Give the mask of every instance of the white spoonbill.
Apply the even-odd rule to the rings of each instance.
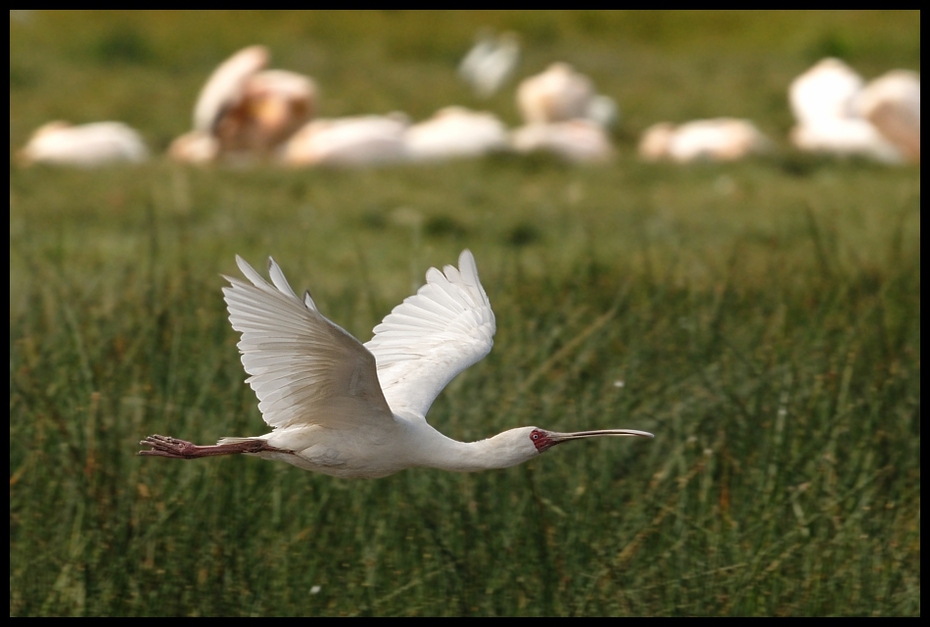
[[[249,282],[226,276],[231,285],[223,289],[233,328],[243,334],[239,346],[248,382],[257,395],[264,421],[274,429],[263,436],[222,438],[217,445],[202,446],[156,434],[139,443],[151,447],[139,454],[181,459],[233,454],[251,454],[265,459],[285,461],[304,469],[346,478],[378,478],[412,467],[431,467],[460,472],[509,467],[530,460],[560,442],[598,436],[653,436],[647,432],[623,429],[561,433],[530,426],[508,430],[488,439],[469,443],[452,440],[430,426],[424,417],[435,398],[451,379],[491,351],[496,320],[479,279],[473,255],[467,249],[459,256],[459,268],[428,269],[425,285],[399,305],[374,330],[374,337],[365,345],[321,314],[307,292],[301,300],[289,285],[278,265],[269,258],[271,285],[247,263],[237,256],[238,266]]]

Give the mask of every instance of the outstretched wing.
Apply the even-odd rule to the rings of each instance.
[[[408,412],[423,417],[438,394],[456,375],[488,354],[492,347],[496,324],[487,295],[480,283],[474,258],[470,250],[464,250],[459,257],[459,268],[445,266],[444,273],[432,267],[426,274],[427,284],[395,308],[374,330],[374,337],[365,345],[377,360],[377,372],[385,399],[395,413]]]
[[[308,294],[301,300],[290,287],[278,265],[269,258],[269,273],[274,286],[270,285],[246,262],[237,255],[237,264],[251,284],[232,277],[225,277],[232,286],[222,288],[233,328],[243,334],[238,345],[243,365],[250,377],[246,380],[259,398],[259,408],[266,423],[275,428],[314,424],[333,428],[365,426],[393,421],[393,416],[379,386],[374,357],[357,339],[322,315]]]

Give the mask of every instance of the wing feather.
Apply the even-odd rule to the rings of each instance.
[[[259,398],[259,408],[266,423],[275,428],[314,424],[334,428],[380,424],[394,419],[379,385],[374,356],[353,336],[320,314],[309,295],[300,299],[289,285],[279,266],[269,258],[269,273],[273,286],[239,256],[236,263],[249,282],[227,276],[230,285],[223,290],[233,328],[241,333],[239,347],[243,366],[250,376],[246,381]]]
[[[409,413],[423,418],[440,391],[461,371],[480,360],[491,350],[496,323],[488,298],[480,282],[472,253],[466,249],[459,257],[459,269],[446,265],[443,272],[432,267],[426,274],[427,283],[393,310],[374,330],[374,337],[364,345],[376,358],[378,376],[385,399],[395,413]]]

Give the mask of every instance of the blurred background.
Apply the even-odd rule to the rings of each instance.
[[[787,140],[794,121],[787,99],[790,82],[824,57],[840,57],[867,81],[895,68],[920,71],[920,12],[494,12],[106,13],[10,11],[10,615],[114,615],[639,615],[918,615],[919,609],[920,166],[798,152]],[[472,250],[499,324],[493,352],[450,384],[428,415],[431,424],[455,439],[476,440],[521,424],[563,431],[616,427],[651,430],[656,440],[587,442],[561,447],[522,467],[466,476],[419,468],[374,481],[338,480],[255,459],[227,458],[182,462],[136,457],[140,438],[159,432],[202,443],[266,430],[240,364],[220,291],[238,253],[255,265],[273,254],[296,290],[310,289],[322,312],[365,342],[378,321],[421,284],[427,267],[453,263],[465,246]],[[174,138],[188,131],[199,90],[218,64],[252,43],[268,47],[271,65],[313,77],[322,118],[403,112],[416,122],[451,104],[492,112],[511,129],[522,123],[513,95],[519,82],[558,61],[571,63],[619,106],[618,120],[608,132],[615,155],[604,163],[573,164],[550,154],[491,154],[482,158],[364,168],[285,168],[266,161],[189,166],[163,156]],[[24,164],[18,153],[35,129],[50,121],[122,121],[138,131],[151,156],[146,162],[89,169]],[[636,156],[640,136],[650,125],[724,116],[750,119],[773,144],[768,153],[735,162],[649,163]],[[456,70],[482,28],[517,34],[521,53],[511,79],[486,99],[460,80]]]

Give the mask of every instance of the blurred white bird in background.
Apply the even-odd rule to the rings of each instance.
[[[602,126],[588,119],[574,119],[572,120],[549,123],[535,123],[527,124],[513,131],[510,138],[512,148],[518,153],[549,152],[573,163],[591,163],[608,161],[615,155],[607,132]]]
[[[491,349],[496,326],[488,298],[480,283],[473,255],[467,249],[459,256],[459,267],[431,268],[426,275],[427,284],[397,307],[374,329],[374,337],[364,345],[319,312],[308,292],[299,299],[274,261],[269,259],[270,284],[239,256],[236,261],[249,282],[227,277],[231,285],[223,290],[233,328],[243,334],[239,346],[248,382],[257,395],[262,417],[273,430],[264,436],[223,438],[217,445],[203,446],[156,434],[139,443],[151,447],[139,454],[183,459],[242,453],[287,462],[301,468],[344,478],[377,478],[411,467],[431,467],[460,472],[509,467],[530,460],[557,444],[571,440],[603,436],[654,437],[649,432],[623,429],[561,433],[531,426],[508,430],[489,439],[464,444],[446,437],[426,422],[425,415],[438,394],[458,373],[483,358]]]
[[[815,125],[824,119],[828,120],[857,117],[854,108],[854,101],[864,85],[864,80],[851,68],[841,60],[834,58],[825,58],[794,79],[789,87],[789,102],[795,118],[800,125]]]
[[[270,52],[264,46],[254,45],[241,50],[222,63],[210,76],[199,94],[194,109],[192,131],[176,139],[168,153],[177,160],[198,163],[208,162],[224,156],[244,159],[268,155],[316,114],[318,97],[315,83],[308,76],[285,70],[264,70],[270,60]]]
[[[792,111],[798,123],[790,132],[791,142],[801,150],[833,154],[840,156],[861,156],[888,163],[898,163],[908,160],[919,161],[919,77],[913,73],[891,73],[872,82],[866,87],[861,76],[839,59],[825,58],[792,81],[789,87],[789,100]]]
[[[790,141],[797,148],[804,151],[828,154],[844,157],[859,156],[890,164],[897,164],[903,162],[903,156],[900,150],[890,142],[867,120],[859,118],[822,119],[815,125],[797,125],[790,131]]]
[[[762,154],[771,150],[772,144],[749,120],[730,118],[716,118],[705,120],[696,120],[676,126],[667,122],[658,123],[648,128],[643,134],[638,147],[639,155],[650,162],[665,159],[681,163],[685,163],[699,160],[718,161],[733,161],[755,154]]]
[[[543,72],[522,81],[518,86],[516,94],[517,106],[525,122],[529,124],[536,124],[566,121],[574,119],[589,119],[606,127],[611,126],[617,122],[618,109],[614,100],[606,96],[598,95],[590,78],[578,72],[570,64],[558,62],[552,64]]]
[[[506,128],[501,120],[490,112],[478,112],[456,106],[451,106],[439,110],[429,119],[406,128],[405,139],[408,156],[412,161],[433,161],[454,158],[480,157],[491,152],[506,150],[508,146]]]
[[[90,168],[119,162],[138,163],[145,161],[150,154],[139,133],[122,122],[98,122],[75,126],[63,121],[54,121],[46,124],[34,131],[26,145],[18,152],[18,157],[24,164],[39,163]]]
[[[496,38],[490,29],[484,28],[478,32],[475,44],[461,61],[458,68],[459,77],[472,87],[476,95],[482,98],[489,98],[498,91],[513,75],[519,63],[520,57],[520,47],[518,34],[506,31]]]
[[[525,122],[530,123],[545,123],[563,121],[584,117],[590,102],[596,94],[593,84],[588,77],[575,71],[571,65],[559,62],[552,64],[542,73],[525,79],[518,85],[516,94],[517,106]]]
[[[540,151],[552,153],[574,163],[599,162],[609,160],[614,154],[607,129],[617,123],[618,109],[614,100],[604,95],[598,95],[590,78],[578,72],[568,63],[552,63],[544,72],[521,81],[517,89],[516,96],[517,106],[526,124],[511,132],[511,145],[516,152],[525,153]]]
[[[907,160],[920,163],[920,78],[916,72],[904,70],[892,70],[868,83],[856,99],[856,112],[871,123],[885,138],[899,149]]]
[[[318,166],[361,167],[406,161],[407,155],[405,140],[405,132],[410,123],[406,115],[398,112],[385,115],[370,115],[339,118],[325,118],[312,121],[296,132],[283,147],[281,159],[284,163],[294,166]]]

